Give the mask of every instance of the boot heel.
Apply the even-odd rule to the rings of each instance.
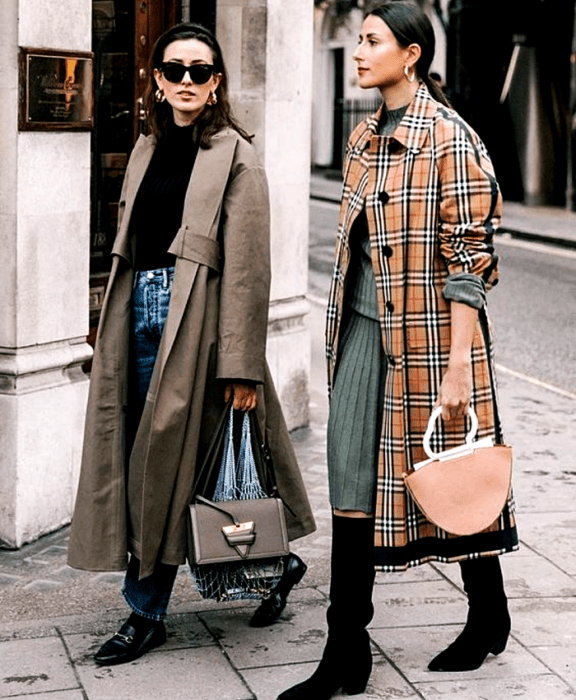
[[[505,649],[507,645],[508,637],[507,636],[495,643],[490,650],[490,654],[491,653],[496,656],[502,653]]]
[[[368,679],[364,682],[355,681],[354,684],[344,685],[343,684],[342,689],[346,695],[350,696],[359,695],[365,692],[368,683]]]
[[[342,685],[342,690],[348,695],[352,696],[364,693],[368,683],[372,670],[372,658],[371,651],[369,651],[369,655],[366,659],[365,665],[360,666],[360,668],[356,667],[350,677],[343,680]]]

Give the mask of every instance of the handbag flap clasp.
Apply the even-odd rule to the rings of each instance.
[[[241,523],[222,527],[222,531],[229,546],[234,547],[238,553],[243,558],[247,558],[249,554],[250,548],[254,542],[256,537],[254,521],[247,521]]]

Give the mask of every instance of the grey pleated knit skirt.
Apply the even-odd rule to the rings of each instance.
[[[375,490],[377,474],[377,458],[381,424],[382,392],[386,369],[385,359],[382,351],[381,334],[379,322],[360,314],[348,307],[346,323],[339,346],[339,357],[330,406],[327,435],[327,453],[330,503],[334,508],[372,513],[374,509]]]

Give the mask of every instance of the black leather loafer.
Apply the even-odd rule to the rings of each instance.
[[[100,665],[110,665],[119,664],[131,661],[141,656],[149,650],[165,643],[166,635],[164,623],[145,620],[137,628],[126,622],[114,636],[103,644],[94,657],[95,662]]]
[[[286,606],[288,596],[291,590],[296,584],[300,582],[306,572],[307,567],[301,559],[296,555],[291,553],[286,558],[284,562],[284,571],[280,580],[277,585],[268,598],[264,599],[259,607],[255,612],[249,624],[252,627],[264,627],[273,624],[278,618]]]

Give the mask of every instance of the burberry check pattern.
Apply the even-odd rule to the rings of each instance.
[[[400,570],[432,560],[449,561],[513,550],[517,543],[512,499],[500,519],[483,534],[455,539],[426,520],[405,489],[402,475],[425,457],[421,442],[447,366],[450,347],[450,303],[442,296],[448,275],[467,273],[482,277],[488,291],[497,281],[498,259],[493,246],[493,236],[500,219],[501,198],[491,162],[482,141],[455,112],[433,100],[426,87],[421,86],[393,136],[378,136],[379,111],[358,125],[349,139],[344,169],[344,183],[326,328],[329,392],[333,380],[350,254],[349,238],[353,222],[362,210],[366,211],[377,290],[382,343],[389,364],[384,387],[383,419],[379,450],[376,509],[376,560],[382,570]],[[482,311],[472,348],[473,379],[472,404],[479,418],[479,437],[499,435],[495,410],[491,341],[487,315]],[[466,431],[464,422],[439,423],[431,445],[435,452],[464,443]]]

